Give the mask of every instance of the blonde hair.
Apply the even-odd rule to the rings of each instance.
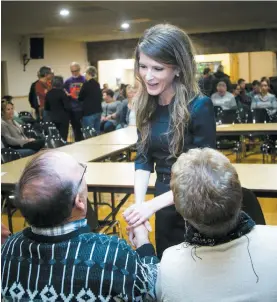
[[[147,152],[147,147],[150,137],[150,120],[157,107],[158,101],[158,96],[153,96],[149,95],[142,79],[139,73],[139,67],[140,53],[142,52],[152,59],[160,63],[171,65],[179,69],[179,76],[175,77],[173,84],[175,92],[175,101],[169,105],[170,113],[170,122],[168,130],[169,142],[169,148],[170,156],[177,157],[182,152],[184,143],[185,131],[188,125],[190,119],[190,115],[188,107],[191,102],[199,92],[199,88],[196,79],[196,65],[194,57],[194,50],[191,41],[186,33],[179,28],[169,24],[159,24],[147,30],[139,41],[135,53],[135,75],[138,82],[140,83],[137,95],[134,99],[134,103],[136,115],[137,126],[141,136],[138,146],[138,152],[142,154]]]
[[[242,190],[237,172],[228,159],[221,153],[213,149],[205,148],[203,149],[192,149],[180,156],[172,168],[172,177],[170,185],[173,192],[175,205],[177,210],[182,216],[186,220],[192,224],[201,233],[210,236],[221,236],[231,231],[236,225],[242,204]]]
[[[14,104],[10,101],[2,100],[1,103],[1,117],[4,118],[7,106],[10,105],[14,108]]]

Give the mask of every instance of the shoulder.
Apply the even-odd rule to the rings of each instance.
[[[120,239],[119,237],[115,236],[110,236],[102,234],[94,233],[87,233],[79,236],[80,241],[85,241],[86,245],[90,245],[96,243],[99,249],[100,247],[105,248],[109,247],[110,252],[114,252],[117,248],[119,251],[125,251],[125,254],[130,253],[134,254],[135,252],[131,247],[124,239]]]
[[[204,95],[200,95],[196,97],[195,97],[191,103],[190,102],[190,107],[189,107],[192,113],[196,113],[197,111],[202,110],[206,108],[210,108],[213,107],[213,104],[210,98]]]
[[[276,99],[276,96],[274,94],[268,93],[268,96],[273,99]]]
[[[67,84],[71,82],[72,81],[72,77],[70,77],[65,80],[65,84]]]

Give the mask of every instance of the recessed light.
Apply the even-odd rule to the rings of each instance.
[[[63,16],[68,16],[70,14],[69,10],[65,9],[61,9],[63,10],[60,10],[60,15]]]
[[[130,27],[129,23],[122,23],[121,26],[122,29],[128,29]]]

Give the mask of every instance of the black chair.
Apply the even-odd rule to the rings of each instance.
[[[18,151],[15,150],[10,148],[2,148],[1,151],[1,164],[4,164],[14,160],[20,159],[21,157]]]
[[[83,134],[84,139],[87,139],[97,136],[97,133],[95,129],[89,126],[88,127],[82,128],[81,129],[81,130]]]
[[[19,117],[22,121],[26,123],[30,123],[32,124],[36,121],[33,117],[31,113],[27,111],[22,111],[20,112],[19,113]]]
[[[67,143],[59,136],[54,136],[48,135],[47,137],[46,135],[45,142],[45,147],[51,149],[57,148],[60,147],[67,145]]]
[[[49,135],[54,136],[60,136],[60,134],[58,130],[53,122],[41,122],[40,125],[43,133],[45,137]]]
[[[237,109],[231,109],[229,110],[222,110],[221,117],[221,123],[224,124],[233,124],[238,123],[238,113]]]
[[[272,122],[272,117],[268,115],[268,114],[267,110],[263,108],[264,109],[253,109],[251,110],[252,114],[252,122],[255,123],[267,123]]]
[[[242,188],[243,198],[243,205],[242,210],[246,212],[255,222],[255,223],[260,225],[264,225],[266,224],[265,220],[261,207],[257,198],[254,193],[250,190],[245,188]]]

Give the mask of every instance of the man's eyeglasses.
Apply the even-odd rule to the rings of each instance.
[[[87,169],[87,165],[83,163],[79,163],[82,168],[83,166],[84,170],[83,172],[80,180],[77,187],[77,193],[79,190],[81,185],[85,174]],[[75,203],[76,195],[73,201],[73,208],[75,205]]]
[[[76,69],[78,70],[71,70],[72,73],[75,73],[80,71],[80,69]]]

